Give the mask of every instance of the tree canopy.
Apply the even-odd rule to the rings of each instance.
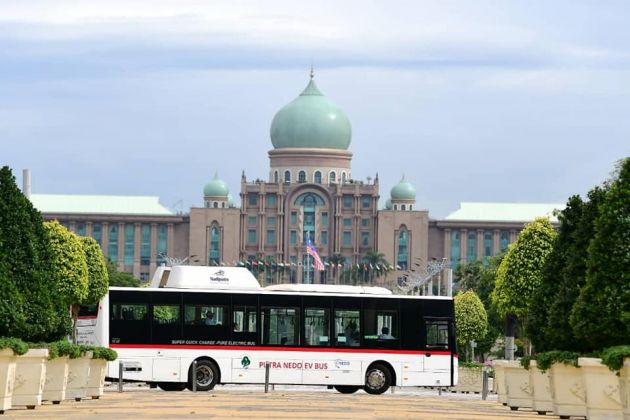
[[[572,310],[570,321],[576,336],[589,342],[592,346],[599,348],[621,344],[627,344],[630,336],[630,157],[620,161],[618,174],[612,181],[599,208],[599,213],[595,221],[595,234],[588,248],[588,255],[586,281]]]
[[[60,295],[55,283],[51,284],[49,278],[52,265],[52,253],[47,240],[41,215],[17,187],[14,177],[9,167],[5,166],[0,171],[0,336],[11,336],[30,341],[54,341],[69,332],[70,324],[67,308],[59,304]]]
[[[455,317],[457,329],[457,340],[460,346],[464,348],[468,347],[471,340],[477,341],[482,339],[486,336],[488,329],[488,320],[486,311],[483,304],[477,295],[471,290],[457,294],[454,299],[455,309]]]
[[[98,303],[101,298],[107,293],[109,285],[109,278],[105,259],[101,249],[96,240],[90,237],[79,237],[83,248],[84,255],[86,260],[88,272],[88,293],[84,303]]]
[[[510,313],[514,314],[524,323],[532,308],[533,298],[535,292],[542,282],[542,270],[548,256],[552,251],[556,233],[547,218],[537,218],[525,226],[515,243],[511,244],[505,257],[498,268],[495,287],[492,296],[492,300],[499,313],[504,316]]]
[[[82,244],[78,237],[73,233],[69,231],[57,221],[44,222],[49,242],[53,255],[51,277],[56,284],[63,298],[64,302],[68,305],[73,305],[83,303],[88,295],[88,269]]]
[[[119,272],[115,264],[111,261],[107,261],[107,269],[109,281],[109,286],[124,287],[140,287],[141,282],[130,274],[125,272]]]

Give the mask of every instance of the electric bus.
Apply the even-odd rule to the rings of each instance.
[[[148,382],[168,391],[192,389],[194,380],[197,390],[210,390],[217,384],[264,384],[267,364],[270,384],[317,385],[332,387],[342,393],[352,393],[362,389],[371,394],[381,394],[391,386],[454,386],[457,382],[458,355],[456,349],[453,299],[449,297],[395,295],[385,288],[342,285],[282,284],[263,287],[246,268],[230,267],[175,266],[159,267],[149,287],[141,288],[112,287],[98,305],[81,307],[77,334],[81,342],[110,347],[118,352],[118,360],[109,363],[107,377],[119,378],[119,363],[136,366],[136,370],[123,372],[123,380]]]

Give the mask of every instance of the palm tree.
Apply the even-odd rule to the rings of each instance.
[[[345,257],[341,254],[333,254],[328,258],[328,262],[332,264],[333,264],[333,276],[335,284],[338,283],[339,278],[338,277],[340,271],[338,266],[340,265],[338,264],[343,264],[345,261]]]
[[[366,254],[363,260],[365,264],[368,264],[372,267],[384,267],[384,270],[376,270],[376,277],[379,277],[388,271],[389,264],[385,258],[384,254],[373,250],[369,250]],[[375,274],[373,268],[370,272],[369,279],[371,283],[374,278]]]

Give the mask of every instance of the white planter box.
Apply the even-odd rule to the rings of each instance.
[[[532,391],[530,385],[530,375],[528,370],[521,366],[520,362],[514,361],[509,361],[504,368],[507,399],[507,404],[512,410],[516,410],[519,408],[532,408]]]
[[[87,397],[92,397],[92,399],[98,399],[102,394],[103,396],[105,378],[107,370],[107,361],[103,359],[90,359],[90,372],[87,387]]]
[[[507,404],[507,400],[505,380],[505,367],[508,361],[502,360],[496,360],[493,362],[494,372],[494,389],[497,395],[497,401],[505,406]]]
[[[630,358],[625,358],[623,366],[620,372],[619,380],[623,414],[625,420],[630,419]]]
[[[11,405],[15,375],[15,371],[16,367],[15,362],[15,356],[12,349],[1,349],[0,352],[0,414],[4,414],[4,411],[10,409]]]
[[[90,361],[92,357],[92,351],[88,352],[82,357],[74,359],[69,359],[68,366],[69,366],[68,379],[66,390],[66,399],[73,399],[79,401],[86,396],[86,392],[90,369]]]
[[[62,357],[58,357],[47,362],[46,375],[44,390],[42,394],[42,400],[51,401],[55,404],[58,404],[66,398],[66,389],[69,369],[68,364],[69,359],[66,355]]]
[[[548,371],[543,373],[537,366],[537,362],[533,359],[530,363],[529,373],[530,375],[530,383],[532,390],[532,408],[540,414],[553,411],[553,405],[551,393],[550,375]]]
[[[483,372],[482,367],[463,367],[459,366],[458,369],[458,382],[456,386],[451,388],[452,391],[457,392],[471,392],[480,393],[482,390],[482,381],[483,377],[482,372]]]
[[[587,418],[592,419],[623,420],[622,408],[619,389],[619,378],[606,366],[601,363],[601,359],[597,358],[579,358],[578,361],[582,375],[583,382],[585,387]]]
[[[585,392],[580,368],[562,363],[554,363],[549,370],[550,374],[552,399],[553,402],[554,414],[566,418],[569,416],[577,416],[586,417]]]
[[[12,406],[26,406],[30,409],[34,409],[37,405],[41,405],[42,399],[42,393],[44,385],[46,372],[46,363],[49,353],[48,349],[30,349],[26,354],[16,357],[16,367],[15,380],[12,399]]]

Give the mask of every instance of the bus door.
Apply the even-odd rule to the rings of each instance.
[[[259,326],[258,301],[258,296],[255,295],[237,294],[232,295],[231,332],[231,343],[240,350],[233,353],[231,360],[231,368],[232,382],[241,383],[257,383],[264,382],[265,372],[264,365],[260,363],[265,361],[257,355],[261,352],[248,351],[247,348],[255,348],[258,342]]]
[[[426,375],[429,385],[437,385],[450,386],[452,381],[453,360],[455,348],[454,347],[454,327],[452,318],[436,318],[426,317],[424,320],[425,328],[424,371]]]

